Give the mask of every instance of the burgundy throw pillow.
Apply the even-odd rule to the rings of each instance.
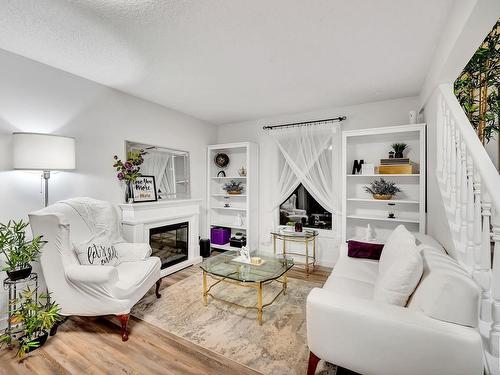
[[[355,258],[362,258],[375,260],[379,260],[384,246],[383,244],[370,243],[350,240],[348,242],[348,256]]]

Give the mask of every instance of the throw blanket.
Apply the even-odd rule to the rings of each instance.
[[[110,203],[103,201],[101,201],[86,197],[81,197],[60,201],[59,203],[68,205],[76,211],[86,224],[93,235],[105,230],[113,243],[124,242],[124,240],[121,234],[120,225],[115,208]]]

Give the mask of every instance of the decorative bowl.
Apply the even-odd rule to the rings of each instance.
[[[377,200],[388,200],[392,199],[393,195],[383,194],[373,194],[373,198]]]

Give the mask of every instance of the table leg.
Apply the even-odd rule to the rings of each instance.
[[[283,294],[286,295],[287,293],[287,284],[288,280],[287,273],[286,271],[283,278]]]
[[[276,255],[276,236],[277,235],[273,234],[273,245],[274,255]]]
[[[283,240],[283,246],[282,251],[283,255],[286,255],[286,241],[284,237]]]
[[[305,254],[306,262],[305,267],[306,273],[308,276],[309,272],[309,253],[308,255],[309,247],[309,243],[307,239],[305,241]]]
[[[206,271],[203,271],[203,293],[204,305],[207,306],[207,278]]]
[[[315,268],[316,258],[316,237],[314,237],[313,240],[313,260],[314,258],[313,265],[313,269]]]
[[[258,319],[259,325],[262,325],[263,306],[262,289],[262,284],[260,281],[258,284]]]

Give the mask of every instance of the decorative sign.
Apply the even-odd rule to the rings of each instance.
[[[138,177],[132,185],[133,201],[134,203],[141,202],[148,202],[157,201],[157,197],[155,180],[155,176],[143,176]]]

